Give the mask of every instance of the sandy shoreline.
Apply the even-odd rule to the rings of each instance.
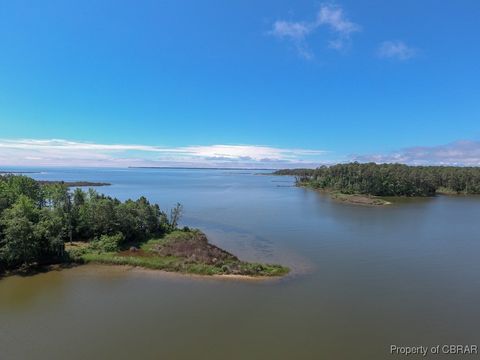
[[[79,264],[56,264],[43,267],[26,273],[18,272],[5,273],[0,276],[0,279],[15,276],[34,276],[57,271],[77,271],[89,275],[104,275],[109,272],[111,275],[118,274],[130,274],[150,276],[165,278],[178,279],[212,280],[233,281],[260,282],[272,282],[281,280],[291,275],[277,276],[255,276],[228,274],[222,275],[221,274],[209,275],[194,274],[152,269],[127,265],[103,264],[99,263]]]
[[[141,267],[137,267],[125,265],[113,265],[91,264],[96,266],[117,267],[121,270],[122,269],[127,272],[130,272],[138,274],[144,274],[165,277],[178,277],[198,279],[200,280],[205,279],[227,280],[244,281],[252,281],[256,282],[273,281],[279,280],[284,278],[287,276],[270,276],[250,276],[246,275],[224,274],[207,275],[184,273],[161,270],[150,269]]]
[[[299,185],[299,187],[312,190],[319,193],[323,195],[327,195],[333,200],[340,203],[362,206],[367,207],[382,207],[393,203],[377,196],[360,194],[345,194],[325,189],[319,189],[306,185]]]

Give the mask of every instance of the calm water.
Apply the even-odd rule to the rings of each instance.
[[[233,252],[244,259],[283,263],[293,267],[293,275],[279,281],[254,282],[250,281],[201,280],[180,276],[163,276],[149,272],[131,271],[99,266],[88,266],[27,277],[12,277],[0,280],[0,359],[365,359],[389,359],[404,358],[389,355],[389,345],[480,344],[480,197],[444,197],[410,201],[382,208],[367,208],[337,203],[324,196],[308,190],[292,187],[292,179],[258,175],[251,171],[199,170],[57,170],[31,175],[39,179],[107,181],[114,185],[98,190],[121,199],[134,198],[144,195],[167,210],[179,201],[186,208],[183,223],[202,228],[214,243]]]

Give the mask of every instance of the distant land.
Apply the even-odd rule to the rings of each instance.
[[[41,185],[51,185],[58,184],[65,185],[68,187],[93,187],[108,186],[112,185],[110,183],[102,182],[77,181],[53,181],[41,180],[37,180],[37,182]]]
[[[471,195],[480,194],[480,167],[430,166],[412,166],[400,164],[355,163],[339,164],[331,166],[322,166],[316,169],[287,169],[275,171],[273,175],[288,175],[296,177],[296,185],[310,188],[328,193],[335,199],[346,202],[364,205],[385,205],[391,202],[381,198],[410,197],[429,197],[437,194],[450,195]]]
[[[0,171],[0,175],[3,174],[34,174],[39,172],[31,171]]]
[[[105,182],[101,182],[79,181],[67,181],[57,180],[59,181],[53,180],[36,180],[37,183],[41,185],[51,185],[58,184],[65,185],[68,187],[92,187],[109,186],[112,184]],[[12,176],[16,175],[31,174],[37,174],[40,172],[28,171],[4,171],[0,171],[0,176],[6,176],[10,175]]]
[[[257,170],[262,170],[275,171],[279,169],[271,168],[239,168],[217,167],[171,167],[151,166],[130,166],[127,168],[140,169],[180,169],[201,170],[248,170],[252,171]]]

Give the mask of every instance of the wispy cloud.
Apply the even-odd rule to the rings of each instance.
[[[44,140],[34,139],[0,139],[0,166],[91,166],[114,167],[139,166],[163,166],[268,168],[315,167],[336,162],[352,161],[386,163],[402,163],[414,165],[445,165],[480,166],[480,141],[463,140],[436,146],[423,146],[411,147],[388,153],[342,156],[321,150],[294,148],[281,148],[258,145],[220,145],[169,147],[128,144],[106,144],[55,139]]]
[[[0,139],[0,165],[7,166],[36,166],[169,166],[239,167],[257,168],[262,167],[273,167],[312,166],[312,164],[318,163],[326,152],[321,150],[298,149],[294,148],[288,149],[256,145],[222,145],[200,146],[168,147],[144,145],[120,144],[104,144],[53,139],[46,140],[30,139]]]
[[[344,48],[347,41],[349,41],[352,33],[360,31],[361,27],[348,19],[345,14],[343,8],[336,5],[324,4],[320,8],[317,17],[316,26],[327,25],[335,35],[335,39],[329,40],[329,47],[335,49],[339,50]]]
[[[307,59],[311,59],[313,56],[313,54],[309,48],[307,43],[306,38],[312,30],[312,28],[310,24],[298,22],[280,21],[276,21],[273,25],[273,27],[270,33],[275,36],[282,39],[287,39],[291,41],[294,45],[299,55]]]
[[[475,141],[463,140],[437,146],[421,146],[406,148],[401,150],[386,154],[359,155],[353,156],[353,160],[363,162],[392,163],[402,163],[414,165],[447,165],[470,166],[480,166],[480,141]]]
[[[291,21],[279,20],[275,21],[269,34],[277,37],[281,39],[286,39],[291,41],[294,45],[299,55],[307,59],[312,59],[314,55],[307,42],[307,37],[320,28],[324,27],[328,29],[332,35],[328,42],[328,47],[337,50],[342,50],[349,43],[352,34],[361,30],[359,25],[349,20],[346,15],[343,8],[338,5],[327,3],[323,3],[320,7],[315,19],[312,21]]]
[[[417,55],[417,50],[409,46],[403,41],[395,40],[397,41],[385,41],[381,43],[377,51],[377,55],[381,58],[387,58],[400,60],[404,61],[412,58]]]

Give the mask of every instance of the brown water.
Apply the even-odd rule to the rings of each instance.
[[[406,357],[389,355],[389,345],[480,344],[480,223],[480,197],[438,197],[433,199],[413,200],[382,208],[369,208],[336,203],[325,196],[303,189],[276,185],[291,185],[291,179],[256,175],[239,171],[149,170],[56,170],[35,176],[39,178],[73,180],[110,181],[115,185],[100,190],[123,199],[144,194],[166,208],[180,200],[186,209],[184,222],[204,229],[212,241],[248,260],[279,262],[292,266],[294,275],[275,281],[249,281],[206,279],[101,266],[87,266],[26,277],[11,277],[0,280],[0,359],[369,359],[400,359]],[[430,356],[426,358],[478,358],[478,356]]]

